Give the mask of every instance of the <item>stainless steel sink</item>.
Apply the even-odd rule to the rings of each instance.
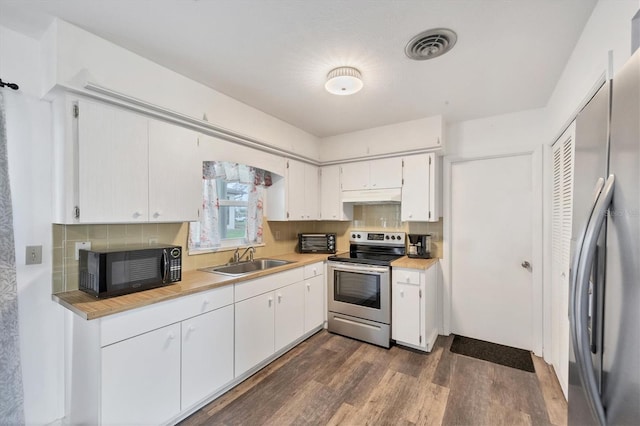
[[[246,261],[198,269],[202,271],[221,274],[223,275],[236,276],[244,275],[250,273],[268,269],[292,263],[295,262],[275,259],[256,259],[252,261]]]

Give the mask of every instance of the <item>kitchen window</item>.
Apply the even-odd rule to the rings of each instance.
[[[199,222],[190,222],[189,233],[189,252],[194,253],[215,251],[249,245],[262,244],[262,236],[263,206],[266,187],[271,185],[271,176],[269,172],[253,167],[237,163],[214,161],[203,162],[203,200],[202,211]]]

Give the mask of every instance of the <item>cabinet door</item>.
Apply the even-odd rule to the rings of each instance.
[[[239,376],[274,353],[274,314],[275,308],[274,293],[270,292],[244,300],[235,304],[235,377]]]
[[[319,217],[319,168],[310,164],[305,164],[304,184],[305,186],[304,202],[305,220],[317,220]]]
[[[342,204],[341,199],[340,172],[340,165],[322,167],[320,177],[320,220],[351,220],[353,209],[352,205],[346,206]]]
[[[343,191],[350,190],[356,190],[369,189],[369,162],[361,162],[349,163],[341,165],[341,183]]]
[[[430,220],[429,215],[430,194],[431,186],[429,167],[429,162],[433,154],[422,154],[418,155],[404,157],[403,176],[404,182],[402,188],[401,217],[401,221],[426,221]]]
[[[202,204],[202,164],[198,155],[198,137],[195,132],[175,125],[155,120],[149,120],[149,220],[157,222],[176,222],[197,221],[199,209]]]
[[[392,293],[392,338],[399,342],[411,344],[417,346],[421,344],[421,318],[420,311],[421,301],[419,284],[410,284],[398,282],[394,282]]]
[[[78,123],[78,206],[80,210],[80,223],[108,223],[148,221],[148,122],[146,118],[130,112],[87,101],[80,101]]]
[[[288,160],[287,181],[287,190],[288,220],[305,220],[306,213],[305,202],[305,164],[301,162],[293,160]]]
[[[180,412],[180,324],[173,324],[103,348],[102,353],[102,406],[101,410],[102,424],[163,424]]]
[[[228,383],[233,379],[234,343],[233,329],[234,325],[234,308],[230,305],[187,320],[182,322],[182,410],[187,409]]]
[[[324,307],[325,288],[323,275],[319,275],[312,278],[306,279],[304,283],[304,298],[305,302],[304,317],[304,334],[319,326],[323,325],[325,316]]]
[[[402,185],[402,158],[386,158],[388,159],[373,160],[369,162],[370,168],[370,189],[393,188],[400,188]]]
[[[298,282],[279,289],[275,291],[276,297],[275,324],[275,351],[278,351],[303,335],[304,329],[304,291],[303,282]]]

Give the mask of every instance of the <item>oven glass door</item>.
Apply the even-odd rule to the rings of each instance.
[[[367,273],[363,273],[348,271],[336,270],[334,277],[334,300],[342,302],[377,309],[381,309],[381,284],[380,286],[381,276]]]

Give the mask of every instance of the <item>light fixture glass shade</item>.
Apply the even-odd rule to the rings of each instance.
[[[363,84],[360,71],[355,68],[349,67],[340,67],[334,69],[328,73],[325,88],[328,92],[337,95],[350,95],[362,90]]]

